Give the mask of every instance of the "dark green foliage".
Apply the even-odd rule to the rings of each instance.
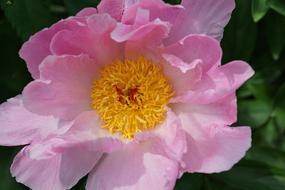
[[[236,8],[233,13],[231,20],[226,29],[224,33],[224,39],[222,43],[224,54],[224,60],[227,61],[235,59],[240,59],[248,61],[250,60],[256,44],[257,31],[257,27],[254,23],[251,16],[251,2],[247,0],[237,0],[236,3]]]
[[[175,190],[279,190],[285,190],[285,0],[236,0],[237,5],[230,22],[225,29],[222,45],[224,53],[223,58],[224,63],[231,60],[240,59],[248,61],[256,72],[255,76],[246,83],[238,92],[238,122],[234,125],[250,125],[253,130],[253,136],[252,147],[244,159],[240,162],[230,171],[218,174],[185,174],[177,183]],[[74,14],[85,7],[91,6],[96,7],[100,0],[0,0],[0,58],[1,62],[0,77],[0,102],[4,102],[8,98],[12,97],[20,93],[25,85],[31,80],[24,63],[18,56],[18,52],[21,45],[29,36],[61,19]],[[0,147],[0,190],[23,190],[28,189],[17,182],[10,176],[9,168],[14,156],[20,148],[8,148]],[[83,178],[73,190],[83,190],[87,179]],[[179,4],[181,0],[165,0],[172,4]]]
[[[81,1],[75,0],[63,0],[69,13],[72,15],[76,14],[79,11],[83,8],[88,7],[96,7],[99,1],[100,3],[100,0],[79,0]]]
[[[266,27],[266,35],[268,46],[269,44],[270,51],[274,60],[278,60],[283,49],[285,44],[285,40],[284,36],[285,32],[285,17],[278,14],[274,12],[270,12],[270,14],[266,17],[265,21]]]
[[[6,17],[10,22],[16,30],[20,37],[22,37],[25,41],[31,35],[39,30],[52,24],[55,20],[52,16],[49,10],[49,5],[47,0],[40,0],[42,1],[36,0],[1,0],[1,7],[4,12]]]
[[[269,8],[269,6],[267,4],[267,0],[252,0],[252,13],[253,19],[256,23],[257,22],[264,17],[267,12]]]
[[[282,15],[285,16],[285,1],[283,0],[267,0],[267,2],[270,8],[271,8]]]

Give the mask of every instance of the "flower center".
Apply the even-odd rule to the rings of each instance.
[[[154,128],[164,120],[166,113],[165,107],[168,103],[170,98],[174,95],[173,91],[167,80],[163,74],[160,66],[147,59],[141,57],[136,60],[115,61],[112,65],[104,67],[100,73],[101,77],[93,82],[91,97],[92,102],[91,103],[92,108],[96,110],[103,122],[103,128],[106,128],[111,134],[118,133],[122,134],[124,138],[132,139],[136,133]]]

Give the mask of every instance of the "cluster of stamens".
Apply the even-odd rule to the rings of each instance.
[[[103,123],[102,127],[108,129],[110,133],[121,133],[125,139],[132,139],[136,133],[154,128],[164,120],[166,113],[166,107],[170,99],[173,95],[173,91],[167,80],[163,74],[160,65],[142,57],[141,57],[136,60],[115,61],[113,64],[102,69],[100,73],[100,78],[94,81],[93,83],[91,95],[92,102],[91,103],[92,108],[96,110],[100,117]]]

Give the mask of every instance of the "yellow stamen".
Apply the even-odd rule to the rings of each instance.
[[[136,60],[115,61],[112,65],[104,67],[100,74],[102,76],[93,82],[91,97],[92,101],[91,104],[92,108],[96,110],[103,122],[103,128],[107,128],[110,133],[121,133],[125,139],[132,139],[136,133],[147,130],[152,129],[163,121],[165,117],[166,111],[165,107],[174,93],[166,78],[163,74],[160,66],[147,59],[141,57]]]

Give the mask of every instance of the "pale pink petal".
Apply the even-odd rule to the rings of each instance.
[[[198,64],[201,63],[201,60],[194,60],[194,61],[190,63],[186,63],[182,60],[174,55],[169,55],[165,54],[163,55],[162,55],[166,61],[163,61],[163,72],[169,81],[175,93],[175,97],[180,96],[184,94],[194,86],[196,82],[200,81],[203,72],[201,66]]]
[[[185,63],[190,65],[194,62],[200,61],[198,65],[203,69],[203,72],[207,72],[209,70],[214,67],[215,68],[221,64],[222,50],[220,46],[218,41],[210,37],[202,35],[190,35],[176,43],[162,50],[163,57],[169,62],[173,65],[179,65],[180,62]],[[173,59],[173,55],[174,56],[180,59]]]
[[[136,58],[139,56],[143,55],[148,58],[157,57],[158,47],[162,45],[162,40],[167,37],[170,29],[170,26],[168,22],[161,21],[160,19],[156,19],[150,22],[149,19],[149,11],[144,9],[139,9],[135,19],[135,23],[130,25],[121,23],[118,24],[115,30],[111,33],[111,37],[116,41],[121,42],[126,42],[125,47],[125,58],[130,59]]]
[[[161,20],[158,18],[151,20],[150,15],[150,11],[146,9],[137,8],[135,12],[134,19],[133,23],[118,23],[116,28],[111,34],[112,39],[118,42],[126,42],[125,47],[125,58],[132,59],[142,55],[149,58],[155,57],[154,55],[158,52],[158,47],[162,45],[162,40],[167,37],[170,30],[170,24]]]
[[[69,56],[50,56],[45,59],[41,69],[41,80],[37,80],[30,83],[23,91],[23,100],[26,107],[34,112],[46,115],[53,115],[67,120],[71,120],[80,113],[91,109],[90,102],[91,102],[90,97],[92,83],[98,76],[98,66],[95,61],[89,58],[85,55],[73,56]]]
[[[95,14],[86,18],[86,24],[82,24],[81,27],[73,28],[73,30],[62,30],[53,36],[50,47],[52,54],[59,55],[74,55],[87,54],[97,62],[97,64],[103,65],[110,64],[116,59],[122,58],[123,52],[123,46],[111,39],[110,34],[116,26],[116,21],[107,14]]]
[[[79,180],[90,172],[94,167],[100,159],[102,157],[102,153],[100,152],[93,151],[86,149],[85,144],[80,144],[82,145],[75,146],[69,149],[65,150],[61,157],[60,173],[59,178],[62,184],[68,188],[69,189],[75,185]]]
[[[153,20],[157,18],[159,18],[165,21],[169,21],[174,22],[176,17],[179,13],[182,8],[183,10],[183,7],[179,5],[170,5],[165,3],[161,0],[102,0],[100,4],[98,6],[98,12],[101,13],[107,13],[111,15],[111,16],[119,21],[121,21],[124,23],[129,23],[127,24],[133,23],[136,14],[138,9],[141,8],[145,9],[150,10],[151,15],[151,20]]]
[[[165,60],[163,65],[164,73],[169,79],[175,91],[175,96],[181,96],[194,87],[197,82],[201,80],[202,74],[207,72],[211,69],[213,69],[220,65],[221,59],[222,51],[217,41],[209,37],[201,35],[190,35],[185,38],[177,43],[170,46],[162,49],[161,52],[162,56]]]
[[[131,190],[135,189],[138,190],[155,189],[172,190],[174,187],[176,179],[178,176],[178,172],[177,163],[173,161],[164,155],[162,151],[158,148],[153,147],[149,141],[144,143],[134,144],[129,144],[122,150],[106,155],[101,161],[94,169],[89,175],[86,188],[88,190],[100,189],[109,190]]]
[[[65,29],[67,30],[79,27],[83,24],[74,18],[68,18],[68,19],[60,21],[52,26],[48,29],[46,28],[32,36],[30,38],[27,42],[25,42],[21,49],[19,53],[21,58],[22,58],[26,61],[27,65],[28,68],[34,79],[39,78],[39,66],[46,56],[51,55],[50,46],[50,44],[51,40],[56,33],[60,31]]]
[[[87,23],[89,28],[92,32],[92,37],[95,43],[96,44],[93,44],[94,58],[100,65],[107,65],[112,64],[113,61],[117,59],[122,59],[124,55],[124,47],[122,43],[119,43],[111,39],[111,32],[115,29],[116,25],[117,24],[115,20],[111,18],[108,14],[102,14],[100,15],[95,15],[87,19]]]
[[[223,125],[206,125],[197,123],[197,121],[191,117],[191,113],[181,113],[180,117],[182,121],[183,128],[184,128],[187,134],[187,152],[184,156],[184,161],[185,165],[183,170],[190,172],[196,172],[211,173],[220,172],[228,170],[243,157],[245,156],[246,151],[250,148],[251,144],[251,131],[249,127],[230,127]]]
[[[202,71],[201,67],[194,62],[190,64],[189,65],[185,63],[183,66],[178,64],[174,66],[168,63],[164,63],[163,66],[163,70],[164,74],[167,78],[172,86],[173,89],[175,93],[175,96],[180,96],[192,88],[195,84],[197,82],[201,79]],[[185,69],[184,71],[182,70]]]
[[[186,103],[188,102],[182,103],[178,103],[171,105],[171,108],[178,114],[183,113],[187,113],[191,119],[193,123],[193,125],[207,125],[205,126],[217,124],[222,125],[230,125],[237,121],[237,107],[236,98],[235,94],[231,94],[228,96],[223,98],[218,101],[208,104],[200,104]]]
[[[158,40],[162,39],[166,37],[169,31],[170,27],[170,25],[166,22],[164,22],[158,19],[140,26],[131,25],[127,25],[120,23],[117,26],[115,30],[111,33],[111,37],[118,42],[122,42],[130,40],[139,40],[152,35],[150,33],[156,30],[160,31],[161,35],[159,39]],[[157,40],[158,39],[152,38],[155,40]]]
[[[133,31],[132,29],[124,26],[121,28],[123,33],[120,34],[116,33],[112,33],[113,35],[112,37],[116,38],[116,40],[126,40],[125,47],[125,58],[128,59],[135,59],[138,57],[143,55],[145,57],[154,61],[158,58],[157,57],[158,53],[159,53],[158,48],[162,43],[162,41],[168,33],[169,25],[166,23],[156,20],[156,21],[138,28],[138,29]],[[120,30],[118,25],[117,29],[113,32],[119,32],[118,30]]]
[[[235,6],[234,0],[182,0],[182,6],[184,6],[184,10],[180,14],[176,15],[176,20],[173,24],[172,30],[170,34],[170,37],[166,40],[166,44],[172,44],[190,34],[205,34],[212,37],[216,38],[217,40],[221,40],[223,32],[225,26],[228,22],[230,18],[232,12]]]
[[[94,167],[98,160],[100,159],[101,155],[100,153],[86,151],[85,149],[79,146],[72,149],[65,150],[64,154],[59,154],[51,158],[42,160],[35,160],[30,158],[25,148],[16,156],[13,163],[11,167],[11,172],[18,182],[22,183],[34,190],[62,190],[69,189],[73,186]]]
[[[130,1],[128,0],[102,0],[98,6],[97,8],[99,13],[107,13],[117,20],[120,21],[124,11],[125,7],[125,1]]]
[[[250,66],[246,63],[242,61],[234,61],[227,64],[221,66],[216,69],[214,69],[203,75],[200,81],[195,84],[196,85],[184,95],[179,97],[176,97],[171,101],[176,102],[180,102],[178,101],[193,103],[206,104],[214,102],[223,98],[233,93],[246,81],[255,73]]]
[[[148,131],[140,133],[136,135],[134,140],[138,142],[144,141],[148,141],[152,140],[157,142],[153,143],[155,144],[165,151],[165,153],[169,156],[167,157],[173,158],[173,160],[181,161],[182,155],[185,153],[186,149],[186,142],[185,135],[184,131],[181,126],[181,122],[179,117],[177,117],[175,113],[173,113],[171,109],[167,108],[167,112],[165,120],[154,129],[148,132]]]
[[[134,22],[134,19],[139,9],[144,9],[149,11],[150,13],[150,21],[152,21],[158,18],[164,21],[171,22],[169,23],[174,23],[178,14],[183,10],[183,6],[179,5],[172,5],[168,4],[161,0],[132,0],[134,1],[129,1],[125,2],[125,10],[122,18],[122,22],[126,24],[130,24]]]
[[[94,44],[95,44],[90,31],[87,26],[82,26],[80,29],[79,27],[75,30],[62,30],[55,34],[50,43],[50,49],[53,55],[79,55],[83,53],[91,56],[94,55],[94,47],[93,49]]]
[[[101,128],[102,125],[100,119],[97,114],[93,111],[89,111],[81,114],[77,117],[72,125],[69,130],[65,133],[54,137],[55,138],[45,140],[31,146],[28,150],[31,158],[38,159],[47,159],[52,157],[63,152],[68,148],[79,146],[79,145],[84,146],[85,150],[88,151],[107,153],[115,151],[122,147],[123,143],[119,136],[110,134],[106,129]]]
[[[87,7],[89,8],[85,8],[80,11],[76,14],[76,16],[81,17],[85,17],[90,16],[96,14],[97,14],[97,9],[92,7]]]
[[[17,181],[18,182],[22,183],[25,185],[33,189],[38,190],[36,189],[49,190],[51,189],[56,190],[64,190],[65,188],[60,182],[58,179],[58,172],[60,165],[61,160],[61,156],[59,155],[51,159],[47,160],[35,161],[29,158],[24,148],[15,158],[13,163],[11,167],[11,172],[14,178],[15,176]]]
[[[28,144],[32,142],[36,141],[42,138],[58,128],[58,120],[51,116],[42,116],[34,114],[28,111],[23,105],[21,96],[17,96],[17,97],[10,99],[5,103],[0,106],[0,144],[6,146],[11,146]]]

